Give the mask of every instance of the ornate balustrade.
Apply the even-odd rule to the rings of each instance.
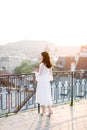
[[[0,75],[0,115],[2,115],[8,113],[19,112],[17,111],[21,110],[19,111],[24,110],[31,108],[37,107],[38,106],[36,102],[35,103],[35,98],[36,86],[35,75],[33,74],[26,75],[24,74],[21,75]],[[54,79],[55,80],[51,82],[51,89],[53,104],[58,104],[66,102],[70,102],[70,105],[73,105],[73,101],[80,100],[80,99],[87,98],[87,71],[78,71],[80,70],[72,72],[70,71],[59,71],[53,72]]]

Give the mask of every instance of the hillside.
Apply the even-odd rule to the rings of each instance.
[[[6,54],[10,55],[23,53],[28,56],[30,57],[28,58],[34,58],[39,56],[42,51],[47,50],[49,49],[47,48],[52,48],[51,51],[51,52],[55,50],[56,46],[51,44],[52,43],[49,43],[45,41],[30,41],[26,40],[28,41],[20,41],[13,43],[9,43],[5,45],[1,46],[0,47],[0,54],[3,53],[5,54],[3,55],[8,55]]]
[[[36,41],[22,40],[23,41],[19,41],[14,43],[9,43],[5,45],[1,46],[0,47],[0,55],[3,54],[6,56],[11,55],[18,55],[22,53],[29,57],[30,58],[34,58],[39,57],[41,52],[45,50],[49,51],[51,55],[60,56],[72,56],[79,52],[79,48],[81,47],[70,47],[72,46],[65,47],[61,47],[56,45],[52,43],[50,43],[46,41]]]

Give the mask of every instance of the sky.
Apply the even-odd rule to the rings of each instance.
[[[59,45],[83,45],[87,44],[87,0],[0,0],[0,45],[6,44],[7,43],[14,42],[22,40],[44,40]]]

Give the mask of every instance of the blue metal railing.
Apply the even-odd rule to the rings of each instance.
[[[37,107],[38,106],[40,108],[40,103],[39,105],[35,103],[35,93],[32,93],[36,90],[36,86],[35,75],[33,74],[26,75],[22,74],[24,75],[0,75],[0,115],[7,114],[5,113],[10,113],[21,110],[25,110],[31,108]],[[87,98],[87,71],[78,71],[80,70],[72,72],[70,71],[59,71],[53,72],[54,79],[55,80],[51,82],[51,89],[53,104],[57,104],[66,102],[70,102],[71,107],[73,105],[73,101],[80,99]],[[38,112],[40,112],[40,109],[39,110],[38,108]]]

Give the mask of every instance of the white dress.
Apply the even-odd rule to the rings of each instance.
[[[36,91],[36,102],[40,104],[41,106],[45,105],[44,106],[52,105],[51,90],[50,81],[53,80],[52,72],[50,68],[47,68],[42,62],[39,67],[39,71],[40,72],[36,73],[37,86]]]

